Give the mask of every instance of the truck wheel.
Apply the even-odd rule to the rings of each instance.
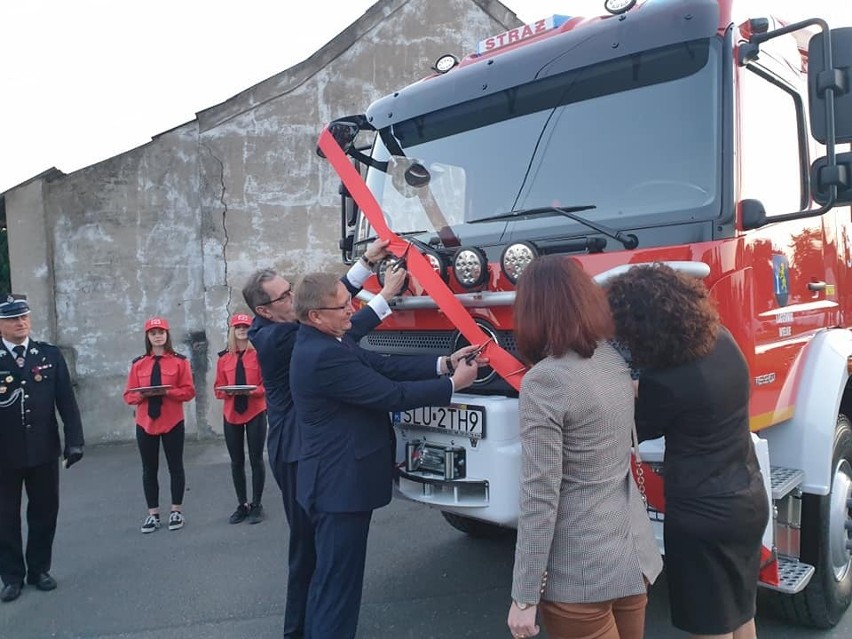
[[[800,624],[825,629],[835,626],[840,620],[852,601],[852,553],[845,547],[850,535],[846,527],[852,518],[848,500],[852,499],[852,422],[842,413],[838,418],[835,435],[830,494],[826,496],[804,495],[802,506],[801,559],[815,566],[816,571],[807,587],[801,592],[791,596],[780,596],[780,608],[784,616]]]
[[[507,536],[514,533],[514,529],[501,526],[491,523],[463,516],[448,512],[442,511],[441,513],[444,518],[453,528],[470,536],[476,538],[499,538]]]

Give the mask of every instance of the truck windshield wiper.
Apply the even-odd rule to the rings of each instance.
[[[635,249],[638,245],[638,237],[633,234],[611,229],[603,225],[591,221],[576,214],[578,212],[597,208],[596,205],[581,205],[569,207],[555,207],[551,206],[522,209],[506,213],[470,221],[469,223],[477,223],[489,221],[517,219],[525,219],[556,214],[569,218],[621,243],[625,249]]]
[[[429,243],[418,240],[412,236],[430,233],[427,229],[421,231],[411,231],[394,233],[399,237],[412,240],[416,243],[419,243],[429,248]],[[352,246],[358,246],[370,243],[377,239],[377,236],[370,236],[354,242]]]

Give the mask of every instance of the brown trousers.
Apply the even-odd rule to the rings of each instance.
[[[539,609],[542,623],[549,639],[642,639],[644,635],[645,615],[648,595],[643,593],[614,600],[595,603],[568,603],[541,601]]]

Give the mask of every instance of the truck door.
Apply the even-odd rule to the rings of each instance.
[[[743,247],[746,267],[751,269],[750,283],[752,302],[753,352],[749,353],[752,376],[752,429],[759,429],[790,418],[794,409],[792,387],[796,379],[794,362],[813,333],[838,322],[836,269],[826,269],[826,238],[833,240],[835,233],[832,214],[772,224],[772,217],[802,210],[810,206],[808,175],[810,159],[806,110],[806,79],[797,48],[785,50],[787,61],[782,61],[778,51],[765,51],[758,62],[738,70],[738,199],[757,199],[765,206],[769,224],[746,234]]]

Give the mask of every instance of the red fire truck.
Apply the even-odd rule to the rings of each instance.
[[[769,16],[743,14],[752,3],[729,0],[607,0],[608,15],[587,19],[557,15],[488,39],[462,61],[447,55],[437,62],[430,77],[374,102],[364,114],[335,120],[320,139],[320,148],[342,177],[342,249],[345,262],[356,258],[386,225],[409,253],[423,255],[436,279],[412,277],[408,292],[393,301],[394,315],[363,341],[363,347],[385,353],[448,353],[474,339],[458,322],[459,310],[508,355],[516,351],[511,322],[514,284],[528,262],[541,254],[572,254],[600,283],[634,265],[664,262],[703,279],[747,358],[751,374],[751,428],[772,503],[773,517],[764,537],[770,564],[761,575],[783,612],[800,623],[827,628],[837,623],[852,600],[852,250],[852,154],[838,147],[852,141],[852,28],[833,29],[818,17],[791,25]],[[471,391],[455,395],[451,406],[419,409],[394,415],[400,446],[400,494],[441,511],[450,524],[471,535],[496,535],[517,523],[520,457],[516,373],[503,364],[483,370]],[[643,443],[643,458],[661,470],[664,441]],[[651,507],[648,512],[658,527],[665,514]]]

